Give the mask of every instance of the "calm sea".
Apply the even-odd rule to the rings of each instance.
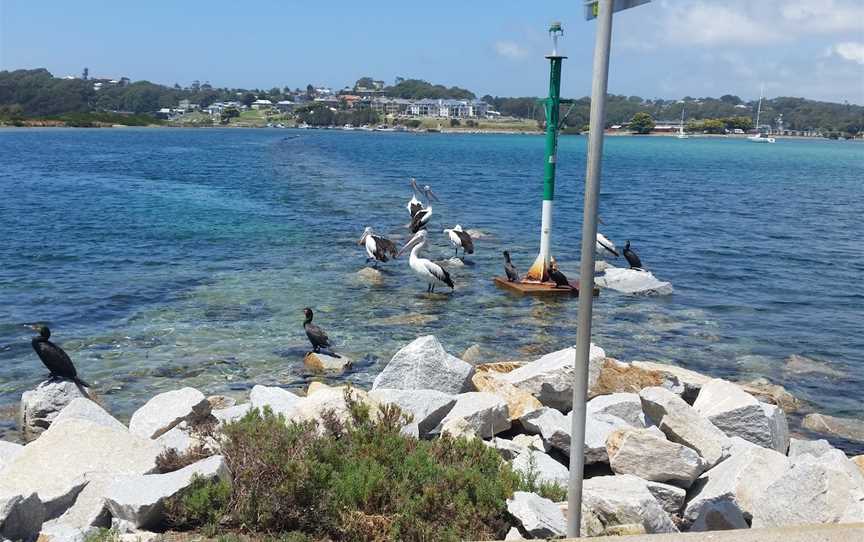
[[[47,321],[85,379],[95,383],[110,409],[124,417],[157,392],[191,384],[208,393],[239,393],[256,383],[300,385],[309,379],[301,363],[308,346],[302,327],[302,308],[310,305],[341,351],[358,361],[345,380],[368,385],[395,351],[419,334],[435,334],[454,355],[477,343],[487,359],[525,359],[575,343],[576,302],[513,297],[495,288],[490,279],[501,270],[500,250],[509,249],[523,271],[534,258],[538,244],[543,145],[542,136],[415,134],[317,131],[217,129],[31,130],[0,130],[0,410],[10,412],[22,393],[47,374],[30,347],[25,321]],[[864,243],[864,144],[845,142],[780,140],[772,146],[731,139],[609,138],[606,144],[600,207],[604,233],[620,246],[629,239],[658,278],[673,282],[675,294],[660,298],[629,297],[605,290],[595,304],[595,339],[613,358],[670,361],[724,378],[749,379],[764,376],[785,386],[823,412],[860,417],[864,407]],[[440,230],[458,224],[485,232],[467,266],[454,269],[455,294],[428,298],[403,259],[383,265],[383,282],[371,285],[356,276],[366,256],[357,242],[365,225],[404,242],[410,176],[431,185],[442,201],[434,205],[429,255],[441,259],[453,254]],[[586,141],[581,137],[562,138],[552,246],[564,272],[576,277]],[[822,372],[805,374],[788,370],[783,361],[793,353],[817,360]]]

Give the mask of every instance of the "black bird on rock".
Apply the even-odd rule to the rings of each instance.
[[[550,263],[551,263],[549,275],[551,279],[555,282],[557,288],[565,287],[570,288],[569,282],[567,278],[559,269],[557,263],[553,257]]]
[[[307,307],[303,309],[305,317],[303,326],[309,340],[313,347],[313,352],[317,353],[321,351],[321,348],[330,348],[332,345],[328,336],[320,327],[312,323],[313,317],[314,315],[312,309]]]
[[[67,353],[61,348],[49,340],[51,335],[50,329],[44,325],[34,324],[27,326],[39,333],[39,336],[33,338],[31,342],[33,348],[45,366],[49,370],[52,379],[65,379],[70,380],[80,386],[86,387],[90,387],[88,383],[78,377],[76,369]]]
[[[623,254],[629,265],[631,269],[642,269],[642,264],[641,260],[638,255],[634,250],[630,248],[630,242],[628,239],[623,250]]]
[[[517,269],[511,261],[509,251],[504,250],[503,254],[505,261],[504,267],[507,278],[509,282],[515,282],[519,280],[519,275]]]

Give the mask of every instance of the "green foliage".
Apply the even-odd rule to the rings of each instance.
[[[559,502],[567,499],[567,490],[562,486],[554,482],[542,481],[538,481],[539,472],[537,469],[535,456],[533,451],[529,451],[528,470],[518,474],[519,480],[517,490],[536,493],[543,497],[551,500],[554,502]]]
[[[457,127],[461,125],[461,124],[460,120],[455,118],[451,118],[449,123],[451,127]]]
[[[376,124],[380,122],[380,116],[369,107],[356,107],[353,109],[335,109],[322,102],[314,102],[304,107],[298,108],[295,113],[300,122],[304,122],[312,126],[339,126],[350,123],[356,126],[367,124]]]
[[[231,495],[231,485],[222,480],[216,480],[200,477],[196,475],[193,479],[191,485],[179,494],[166,500],[165,507],[165,512],[170,526],[177,529],[202,528],[212,533],[227,510]]]
[[[635,114],[629,123],[630,130],[639,134],[647,134],[651,132],[655,126],[655,123],[652,117],[648,113],[640,112]]]
[[[120,540],[120,536],[118,532],[112,529],[104,528],[100,528],[85,537],[85,542],[117,542]]]
[[[442,85],[434,85],[426,81],[418,79],[407,79],[401,81],[397,84],[386,89],[387,96],[410,99],[420,99],[424,98],[439,99],[475,99],[475,94],[468,90],[454,86],[449,88]]]
[[[223,452],[235,479],[229,512],[234,522],[256,532],[282,532],[299,531],[313,537],[346,540],[435,540],[490,539],[503,537],[507,528],[506,501],[521,481],[493,450],[477,440],[442,438],[431,441],[418,441],[399,432],[406,419],[397,408],[386,408],[374,419],[366,407],[354,401],[349,390],[346,396],[352,414],[346,423],[328,415],[320,428],[313,423],[288,423],[268,410],[252,412],[224,428]]]
[[[404,124],[409,127],[412,128],[418,128],[422,125],[422,121],[421,121],[417,119],[408,119]]]

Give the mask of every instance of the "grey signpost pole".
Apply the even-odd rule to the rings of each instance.
[[[584,447],[588,370],[592,316],[595,258],[595,244],[597,229],[598,198],[600,187],[601,161],[605,123],[605,112],[613,12],[645,3],[651,0],[613,0],[586,1],[586,19],[597,18],[597,24],[593,64],[593,72],[587,164],[583,213],[583,220],[580,261],[579,297],[572,410],[567,535],[572,538],[580,537],[581,512],[584,460]]]

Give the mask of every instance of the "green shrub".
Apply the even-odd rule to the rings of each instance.
[[[99,529],[87,535],[84,542],[115,542],[120,540],[119,533],[112,529],[104,528],[99,528]]]
[[[518,486],[517,490],[536,493],[543,497],[551,500],[554,502],[559,502],[567,499],[567,492],[566,488],[554,482],[538,481],[539,470],[537,470],[535,457],[533,451],[529,451],[529,459],[527,471],[518,474],[519,478]]]
[[[231,486],[226,481],[200,477],[195,475],[190,486],[181,493],[167,500],[165,506],[165,512],[169,525],[174,528],[180,529],[201,528],[212,533],[227,510],[231,494]]]

